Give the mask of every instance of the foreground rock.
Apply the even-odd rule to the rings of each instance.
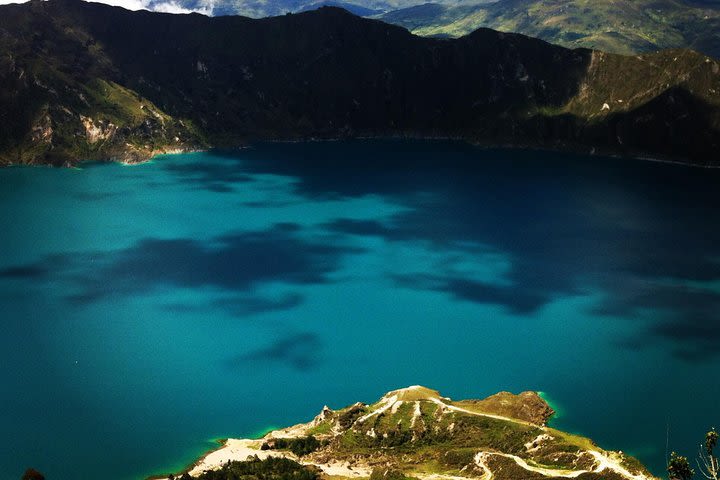
[[[317,468],[325,477],[368,478],[398,477],[410,477],[422,480],[503,479],[537,479],[568,478],[618,480],[649,480],[653,478],[638,461],[619,452],[604,451],[588,439],[568,434],[546,426],[546,422],[554,413],[547,403],[534,392],[525,392],[518,395],[503,392],[483,400],[452,401],[433,390],[417,385],[388,393],[372,405],[358,403],[339,410],[326,407],[311,422],[271,432],[261,439],[228,439],[223,447],[200,459],[188,473],[193,477],[203,476],[203,472],[219,469],[229,461],[244,461],[250,458],[284,457]]]

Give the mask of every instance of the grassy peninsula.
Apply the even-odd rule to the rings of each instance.
[[[338,410],[326,407],[310,422],[271,432],[259,439],[228,439],[222,447],[199,460],[190,470],[168,478],[223,480],[251,477],[261,480],[313,480],[335,478],[382,480],[463,480],[467,479],[490,480],[576,478],[587,480],[652,480],[652,475],[635,459],[622,453],[603,450],[587,438],[569,434],[547,426],[547,421],[555,411],[535,392],[512,393],[502,392],[482,400],[454,401],[429,388],[414,386],[389,392],[373,404],[357,403]]]

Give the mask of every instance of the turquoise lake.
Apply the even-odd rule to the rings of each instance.
[[[479,398],[503,390],[544,392],[560,412],[553,426],[592,437],[601,447],[634,453],[658,475],[663,474],[669,425],[669,448],[693,457],[706,429],[720,424],[720,171],[657,163],[543,152],[481,149],[459,143],[374,141],[262,145],[238,151],[162,156],[144,165],[88,164],[79,169],[9,168],[0,170],[0,319],[0,377],[2,384],[0,478],[16,480],[31,465],[53,480],[93,479],[128,480],[183,468],[221,437],[257,435],[266,429],[310,420],[326,403],[335,409],[357,401],[373,402],[388,390],[421,383],[453,398]]]

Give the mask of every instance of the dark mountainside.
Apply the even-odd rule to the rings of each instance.
[[[366,7],[344,2],[328,0],[329,1],[319,1],[310,5],[301,8],[298,12],[303,12],[315,10],[324,7],[336,7],[341,8],[355,15],[362,16],[369,16],[383,14],[382,10],[368,8]]]
[[[210,17],[136,12],[74,0],[53,0],[0,7],[0,163],[41,163],[66,164],[89,159],[145,160],[157,152],[240,145],[259,140],[381,136],[451,136],[477,142],[675,158],[715,165],[720,139],[720,64],[702,55],[684,49],[631,57],[557,47],[528,37],[482,29],[455,40],[416,37],[402,28],[354,16],[336,8],[258,20],[239,17]]]

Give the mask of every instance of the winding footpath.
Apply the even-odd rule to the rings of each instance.
[[[634,474],[624,467],[619,459],[613,457],[604,452],[597,450],[585,450],[594,457],[595,463],[593,470],[571,470],[532,466],[523,459],[515,455],[488,451],[478,452],[474,458],[475,464],[482,469],[485,473],[479,480],[490,480],[494,477],[487,463],[488,458],[492,456],[500,456],[514,460],[522,468],[549,477],[575,478],[586,473],[599,473],[607,470],[612,471],[629,480],[656,480],[655,477],[645,475],[641,473]],[[533,426],[547,432],[547,427],[536,425],[526,421],[498,415],[477,412],[448,404],[437,398],[429,399],[444,408],[462,413],[496,419],[520,424]],[[437,480],[430,477],[425,477],[425,480]],[[447,480],[454,480],[454,477],[447,476]]]
[[[331,460],[324,462],[318,462],[311,459],[301,459],[289,452],[274,450],[260,450],[262,440],[247,440],[229,439],[222,448],[210,453],[200,460],[189,472],[191,476],[197,476],[204,471],[215,469],[232,460],[245,460],[249,457],[256,456],[261,459],[271,456],[285,457],[307,465],[313,465],[321,469],[326,475],[349,478],[368,478],[372,472],[372,468],[365,464]],[[491,458],[504,457],[513,461],[522,469],[550,478],[577,478],[587,473],[613,472],[627,480],[657,480],[656,478],[642,473],[633,473],[624,466],[620,455],[598,449],[585,449],[581,451],[593,457],[592,469],[573,470],[534,465],[516,455],[492,451],[478,451],[473,458],[474,466],[484,473],[472,480],[492,480],[496,477],[490,466]],[[429,401],[438,405],[442,414],[449,412],[459,412],[464,414],[484,417],[539,428],[543,433],[532,442],[526,444],[526,449],[531,453],[536,442],[552,438],[553,429],[523,420],[471,410],[446,403],[442,397],[429,396],[421,399],[403,396],[402,393],[422,388],[417,386],[392,392],[380,400],[372,411],[358,418],[357,422],[361,423],[386,412],[396,413],[403,403],[415,403],[411,421],[413,425],[421,416],[420,401]],[[306,435],[313,422],[306,424],[301,424],[269,433],[267,437],[298,437]],[[460,476],[438,473],[417,473],[413,475],[421,480],[471,480],[471,477]]]

